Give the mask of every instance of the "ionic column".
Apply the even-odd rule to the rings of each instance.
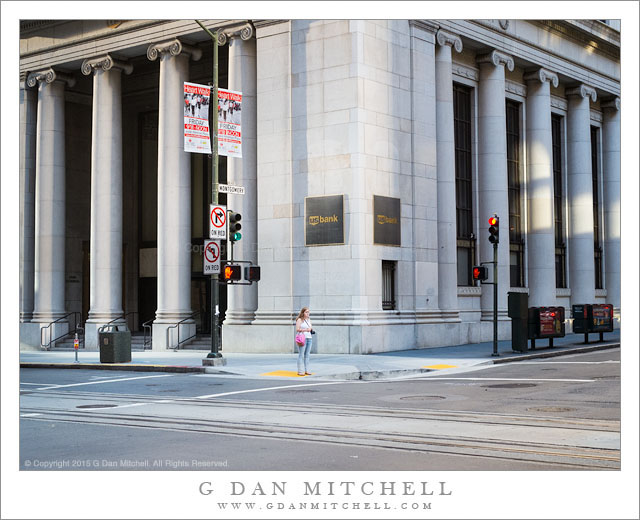
[[[550,83],[557,87],[558,79],[556,74],[542,68],[523,77],[527,81],[526,120],[527,150],[527,169],[528,173],[527,192],[528,212],[529,216],[527,237],[528,243],[528,269],[529,307],[553,306],[556,302],[554,205],[553,158],[551,120]]]
[[[234,258],[257,263],[257,149],[256,145],[257,127],[256,102],[256,43],[253,26],[247,24],[236,31],[221,33],[223,41],[229,38],[229,69],[228,82],[229,90],[242,91],[241,125],[242,131],[242,158],[229,158],[227,162],[227,182],[245,187],[245,195],[227,195],[227,207],[242,214],[242,239],[234,245]],[[228,286],[228,304],[224,326],[247,324],[254,319],[258,304],[258,285],[254,284],[250,286],[238,287]]]
[[[605,287],[607,291],[607,302],[613,304],[617,311],[621,306],[621,250],[620,209],[621,205],[620,162],[621,147],[620,142],[620,98],[617,97],[602,104],[603,112],[603,177],[604,199],[604,231],[605,263]]]
[[[122,209],[122,123],[121,70],[131,74],[132,66],[116,60],[108,55],[85,60],[81,68],[83,75],[93,75],[92,143],[91,150],[91,224],[90,257],[90,306],[85,338],[87,348],[98,347],[97,329],[122,315],[122,238],[123,234]]]
[[[160,57],[159,91],[158,154],[158,228],[157,237],[158,273],[157,305],[156,318],[153,324],[153,350],[163,350],[177,346],[178,333],[176,328],[172,328],[167,340],[167,328],[192,315],[190,298],[191,292],[191,181],[190,154],[183,149],[183,131],[184,115],[183,102],[184,82],[188,81],[189,59],[199,60],[202,51],[183,44],[178,39],[150,45],[147,51],[148,58],[153,61]],[[195,323],[191,320],[180,326],[180,338],[184,339],[195,333]]]
[[[590,111],[589,99],[596,102],[596,93],[594,89],[585,85],[565,90],[568,101],[567,133],[568,165],[569,237],[569,284],[571,288],[571,304],[593,303],[595,298],[594,246],[593,227],[593,206],[591,152]]]
[[[25,81],[20,82],[20,152],[19,161],[20,183],[20,236],[19,240],[20,258],[20,323],[31,321],[34,308],[34,255],[35,199],[36,155],[37,93],[35,89],[29,88]]]
[[[73,77],[55,71],[50,68],[29,75],[26,83],[30,86],[38,85],[38,97],[36,143],[35,218],[34,289],[34,309],[32,321],[40,324],[41,328],[65,315],[65,95],[65,84],[74,85]],[[68,330],[68,324],[65,320],[49,328],[44,339],[45,343]]]
[[[510,286],[509,267],[509,217],[506,138],[505,79],[505,66],[511,71],[515,68],[512,56],[496,51],[476,58],[480,68],[478,94],[478,155],[479,231],[480,261],[493,261],[493,246],[488,240],[488,218],[495,213],[500,219],[500,240],[498,250],[498,280],[499,284],[498,309],[502,312],[506,311],[507,293]],[[493,292],[490,286],[483,286],[481,305],[483,318],[491,319],[493,315]],[[490,273],[493,266],[489,266]]]
[[[457,36],[439,29],[436,37],[438,44],[435,57],[436,101],[437,168],[437,210],[438,232],[438,305],[440,310],[452,310],[457,308],[457,243],[456,210],[455,153],[452,60],[452,47],[459,53],[462,51],[462,40]]]

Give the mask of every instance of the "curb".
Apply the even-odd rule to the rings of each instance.
[[[230,374],[228,365],[223,369],[218,369],[206,366],[190,366],[112,363],[48,363],[20,362],[20,368],[80,369],[152,372],[185,373]],[[546,347],[549,352],[537,352],[537,350],[545,350],[545,347],[539,348],[534,352],[517,355],[510,354],[509,357],[487,360],[477,365],[500,364],[583,353],[616,348],[620,348],[620,342],[607,344],[570,348],[560,346],[556,347]],[[402,369],[362,371],[337,374],[318,374],[318,377],[324,378],[348,380],[372,380],[430,373],[437,370],[422,368],[417,369]]]
[[[585,353],[595,351],[621,347],[620,343],[610,343],[612,344],[597,345],[573,348],[553,347],[546,347],[549,348],[561,348],[564,350],[556,350],[548,352],[533,353],[529,354],[524,354],[517,357],[512,357],[500,359],[496,359],[491,361],[492,364],[501,364],[510,362],[514,362],[532,359],[537,359],[555,357],[572,354]]]
[[[188,366],[155,365],[133,364],[104,364],[82,363],[38,363],[20,362],[20,368],[44,368],[67,369],[83,369],[106,370],[131,371],[150,372],[163,372],[186,373],[204,373],[206,367]]]

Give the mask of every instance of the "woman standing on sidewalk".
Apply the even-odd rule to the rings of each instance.
[[[314,333],[310,318],[310,312],[308,307],[303,307],[300,312],[296,320],[296,333],[303,333],[305,337],[305,343],[302,345],[298,345],[299,350],[297,364],[298,376],[311,375],[309,371],[309,357],[312,344],[312,334]]]

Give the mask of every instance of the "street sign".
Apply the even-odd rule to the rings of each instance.
[[[220,246],[218,241],[214,240],[204,240],[203,267],[203,272],[205,275],[220,274]]]
[[[244,195],[245,193],[245,188],[242,186],[229,185],[223,184],[219,184],[218,187],[218,191],[219,193],[223,193],[239,195]]]
[[[213,203],[210,207],[210,234],[209,238],[216,239],[226,239],[227,235],[227,217],[226,206],[217,205]]]

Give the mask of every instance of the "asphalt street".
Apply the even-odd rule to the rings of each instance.
[[[20,468],[26,470],[404,470],[612,470],[620,468],[620,348],[560,357],[449,370],[392,379],[367,381],[326,379],[257,378],[220,374],[140,373],[113,371],[45,369],[20,369]]]

